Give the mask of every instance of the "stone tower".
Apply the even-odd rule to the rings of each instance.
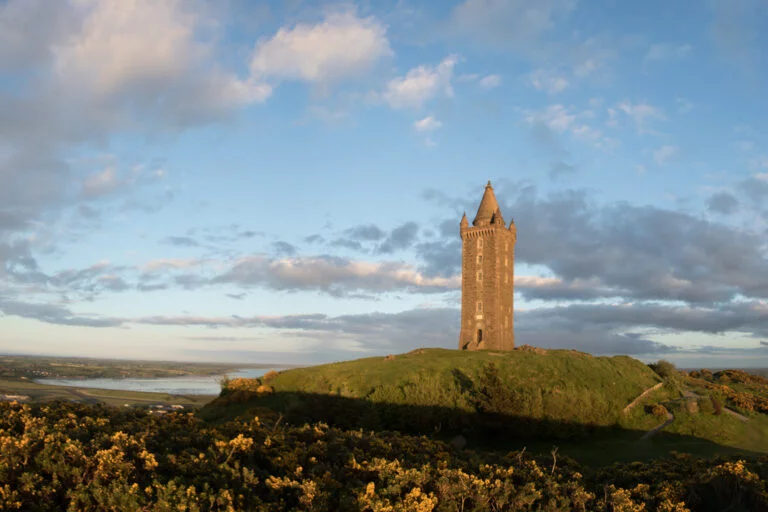
[[[460,231],[462,242],[462,306],[459,348],[463,350],[489,349],[494,350],[510,350],[514,348],[513,292],[514,288],[514,249],[516,241],[516,228],[513,220],[506,226],[490,182],[486,186],[475,218],[470,227],[466,214],[461,218]]]

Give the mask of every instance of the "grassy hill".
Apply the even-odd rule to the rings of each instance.
[[[576,351],[524,348],[508,352],[467,352],[439,349],[421,349],[405,354],[348,361],[269,374],[261,379],[239,379],[225,383],[220,396],[201,410],[201,417],[216,424],[233,419],[251,420],[255,416],[295,424],[322,422],[341,428],[424,434],[447,440],[460,433],[475,448],[494,450],[518,450],[525,447],[537,453],[548,453],[556,444],[562,453],[594,467],[616,461],[648,460],[677,451],[699,455],[768,453],[768,399],[768,380],[729,373],[722,376],[679,373],[671,364],[662,372],[628,356],[596,357]],[[623,409],[646,390],[660,383],[664,384],[641,398],[627,414]],[[667,421],[670,412],[675,418],[649,439],[643,439],[644,434]],[[728,388],[723,381],[741,389],[749,385],[749,393]]]
[[[418,433],[451,432],[478,433],[481,425],[527,437],[556,436],[569,437],[586,429],[615,426],[622,414],[622,409],[647,388],[661,382],[661,378],[643,363],[627,356],[595,357],[581,352],[562,350],[518,350],[507,352],[465,352],[441,349],[420,349],[396,356],[376,357],[284,371],[265,380],[240,380],[227,383],[221,396],[204,409],[203,414],[210,419],[223,420],[259,412],[276,411],[292,421],[325,421],[339,426],[398,430]]]

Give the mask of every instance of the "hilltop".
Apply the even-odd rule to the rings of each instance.
[[[628,356],[598,357],[571,350],[545,350],[523,347],[506,352],[421,349],[397,356],[375,357],[271,373],[260,379],[239,379],[225,383],[220,396],[201,410],[201,417],[216,423],[239,418],[277,418],[297,425],[321,421],[340,428],[424,434],[448,440],[459,434],[474,446],[492,449],[519,449],[523,446],[548,452],[554,442],[581,461],[601,464],[609,461],[648,459],[674,451],[708,455],[720,453],[768,452],[768,419],[758,406],[744,408],[747,398],[761,395],[728,394],[722,384],[735,374],[709,382],[702,379],[700,373],[684,374],[673,369],[652,367]],[[743,387],[744,376],[735,385]]]
[[[661,382],[661,378],[646,365],[628,356],[598,357],[575,351],[561,350],[521,349],[503,352],[420,349],[409,353],[393,356],[368,358],[285,371],[269,376],[264,380],[239,380],[226,383],[221,395],[204,409],[203,414],[212,419],[228,419],[263,408],[279,412],[289,420],[326,421],[339,426],[398,430],[420,433],[477,431],[479,427],[506,420],[504,429],[514,422],[516,436],[539,437],[543,434],[568,437],[586,428],[607,427],[619,421],[624,407],[645,390]]]

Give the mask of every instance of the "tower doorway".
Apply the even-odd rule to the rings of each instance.
[[[478,344],[482,342],[483,340],[483,331],[482,329],[478,329],[477,332],[477,342]]]

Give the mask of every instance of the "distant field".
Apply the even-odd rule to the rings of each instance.
[[[0,355],[0,379],[12,380],[19,379],[59,378],[63,379],[108,378],[158,378],[200,375],[218,375],[245,368],[269,368],[276,365],[260,364],[152,361],[110,360],[85,358],[71,358],[40,356]]]
[[[209,396],[183,395],[172,395],[164,393],[155,393],[70,387],[39,384],[27,381],[0,379],[0,395],[21,395],[28,396],[31,402],[46,402],[56,400],[68,400],[86,403],[103,403],[116,406],[131,405],[182,405],[188,408],[197,408],[209,402],[213,397]]]

